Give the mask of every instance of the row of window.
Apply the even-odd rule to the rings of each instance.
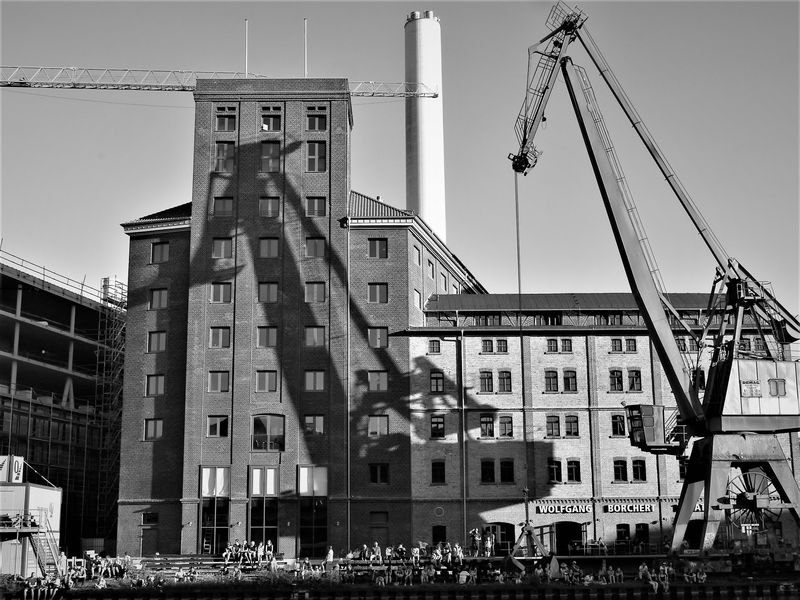
[[[225,393],[230,392],[230,370],[212,370],[208,372],[207,391],[215,393]],[[275,392],[278,388],[278,372],[274,370],[257,370],[255,374],[255,392]],[[146,374],[145,389],[145,396],[152,397],[164,396],[165,392],[165,374]],[[325,370],[305,370],[304,375],[304,391],[325,391]],[[370,376],[370,391],[386,391],[388,387],[388,373],[384,371],[371,371]]]
[[[548,458],[547,467],[548,478],[551,483],[581,483],[581,467],[580,460],[576,458],[568,458],[564,461],[558,458]],[[628,482],[645,482],[647,479],[646,460],[641,458],[635,458],[631,460],[631,479],[628,478],[628,458],[615,458],[613,462],[613,479],[615,483]],[[566,463],[566,474],[562,468],[562,461]]]
[[[480,419],[480,438],[495,438],[496,427],[500,438],[513,438],[514,434],[513,427],[513,415],[481,414]],[[430,419],[430,438],[435,439],[443,439],[446,435],[444,414],[431,414]],[[562,436],[561,415],[546,415],[546,438],[558,438]],[[564,420],[563,437],[580,437],[579,420],[577,415],[565,415]],[[626,436],[625,418],[624,414],[611,414],[611,421],[612,436]]]
[[[271,218],[279,218],[281,215],[281,198],[277,196],[263,196],[258,199],[258,213],[260,217]],[[305,197],[304,209],[306,217],[323,217],[327,216],[327,198],[321,196]],[[234,213],[234,197],[222,196],[213,198],[212,207],[212,215],[215,217],[231,217]]]
[[[555,393],[560,391],[577,392],[577,374],[575,370],[568,369],[563,371],[563,390],[559,390],[559,375],[557,370],[546,370],[544,375],[545,381],[545,392]],[[494,373],[489,370],[479,370],[479,392],[484,393],[495,393]],[[497,393],[512,393],[511,371],[502,370],[498,371],[497,386]],[[430,393],[444,393],[444,373],[440,370],[430,370]],[[628,369],[628,391],[635,392],[642,392],[641,373],[640,369]],[[622,370],[612,369],[610,373],[609,388],[612,392],[624,392]]]
[[[319,173],[327,171],[328,162],[327,155],[327,141],[306,141],[305,146],[305,171]],[[236,146],[234,141],[215,141],[214,171],[221,173],[233,173],[235,169]],[[261,145],[259,172],[266,173],[276,173],[281,171],[281,143],[276,141],[263,141]]]
[[[278,106],[262,106],[261,111],[261,118],[260,129],[264,132],[275,132],[282,131],[283,120],[282,107]],[[215,123],[215,130],[219,132],[232,132],[237,130],[237,120],[236,107],[230,106],[221,106],[216,108]],[[328,130],[326,108],[322,106],[307,107],[307,113],[305,119],[305,130],[318,132]]]
[[[422,252],[419,246],[413,245],[413,260],[415,265],[420,266],[422,265]],[[435,279],[435,266],[432,260],[427,260],[427,274],[429,279]],[[442,293],[446,293],[448,283],[447,274],[443,272],[440,275],[440,284]],[[451,290],[453,294],[458,294],[460,289],[457,283],[453,281]]]

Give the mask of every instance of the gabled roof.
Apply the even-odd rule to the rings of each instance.
[[[147,222],[182,219],[187,219],[191,217],[192,202],[187,203],[144,216],[122,224],[123,227],[129,225],[139,224]]]
[[[467,312],[516,311],[521,307],[523,311],[572,311],[639,310],[632,293],[546,293],[540,294],[468,294],[455,295],[449,294],[432,295],[426,305],[426,310],[452,312],[457,310]],[[675,293],[666,295],[669,301],[677,310],[707,308],[709,297],[703,293]]]
[[[401,210],[377,200],[351,190],[348,211],[348,216],[356,218],[385,218],[398,217],[413,218],[414,214],[413,211]]]

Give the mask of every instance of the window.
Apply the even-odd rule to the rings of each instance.
[[[508,393],[512,392],[512,388],[511,371],[499,371],[498,376],[498,391],[501,393]]]
[[[618,313],[612,313],[610,314],[600,314],[595,316],[595,325],[622,325],[622,315]]]
[[[643,543],[649,543],[650,535],[649,524],[645,523],[636,523],[635,526],[635,539]]]
[[[325,342],[325,328],[320,326],[307,326],[305,329],[305,346],[312,347],[324,346]]]
[[[415,289],[413,293],[414,297],[414,304],[418,309],[422,310],[423,306],[422,301],[422,297],[420,291]]]
[[[267,237],[265,238],[260,238],[259,243],[259,258],[277,258],[279,255],[279,238],[275,237]]]
[[[305,415],[304,420],[304,430],[306,434],[313,435],[320,435],[324,434],[324,415]]]
[[[626,338],[625,342],[626,346],[626,352],[636,352],[637,348],[636,339],[634,338]]]
[[[611,392],[623,392],[622,371],[617,369],[612,369],[610,372],[610,378],[609,387]]]
[[[272,173],[276,172],[280,172],[281,153],[280,150],[280,142],[274,141],[266,141],[261,143],[261,151],[259,171]]]
[[[169,242],[153,242],[151,245],[151,263],[154,264],[163,263],[169,261]]]
[[[493,375],[491,371],[480,371],[479,379],[480,383],[480,392],[486,393],[493,392]]]
[[[687,350],[686,341],[684,338],[676,338],[677,346],[678,344],[679,351],[684,352]]]
[[[262,108],[261,123],[262,123],[261,127],[262,131],[278,131],[282,130],[281,107],[270,107],[264,106]]]
[[[307,370],[305,373],[305,380],[304,387],[305,391],[323,391],[325,388],[325,372],[320,370]]]
[[[413,249],[414,263],[418,265],[421,265],[421,252],[419,247],[414,245]]]
[[[327,169],[327,155],[326,142],[322,141],[311,141],[307,143],[307,172],[325,172]]]
[[[427,262],[427,273],[429,278],[433,279],[435,274],[435,268],[433,263],[430,259]]]
[[[576,459],[569,459],[566,461],[567,465],[567,482],[576,483],[580,482],[581,480],[580,461]]]
[[[269,415],[259,415],[253,417],[253,427],[252,450],[261,450],[284,451],[285,447],[284,422],[284,417],[281,415],[267,414]]]
[[[325,197],[306,197],[306,217],[324,217],[327,213],[327,202]]]
[[[166,341],[166,331],[153,331],[148,333],[147,353],[156,353],[165,351]]]
[[[434,393],[439,393],[444,392],[444,375],[442,371],[432,370],[430,373],[430,391]]]
[[[641,374],[641,370],[629,370],[628,373],[629,387],[629,391],[633,391],[638,392],[642,391]]]
[[[273,326],[257,326],[256,341],[256,346],[260,348],[277,346],[277,327]]]
[[[515,483],[514,460],[507,459],[509,460],[500,460],[500,483]]]
[[[507,340],[505,339],[497,339],[496,342],[496,352],[499,353],[507,353],[508,351],[508,347]]]
[[[687,475],[689,459],[686,457],[681,456],[678,457],[679,479],[681,481],[683,481]]]
[[[163,419],[144,419],[144,441],[154,441],[162,438],[163,432]]]
[[[325,238],[315,237],[307,237],[305,243],[305,257],[310,258],[325,258],[326,244]]]
[[[447,292],[447,275],[444,273],[440,273],[440,283],[443,294]]]
[[[759,352],[765,352],[766,349],[764,340],[763,339],[759,337],[755,337],[753,341],[754,343],[754,351]]]
[[[612,414],[611,416],[612,436],[625,436],[626,434],[625,416],[621,414]]]
[[[215,142],[215,164],[214,171],[219,172],[232,173],[234,169],[235,146],[233,142]]]
[[[768,379],[769,390],[770,396],[775,396],[779,397],[786,396],[786,388],[785,379],[781,378],[781,379]]]
[[[232,258],[232,238],[214,238],[212,241],[212,258]]]
[[[626,541],[630,540],[630,524],[616,524],[616,539],[619,541]]]
[[[228,416],[222,415],[216,416],[207,416],[207,430],[206,437],[228,437]]]
[[[647,480],[646,469],[646,463],[645,459],[632,459],[632,480],[635,481],[643,482]]]
[[[512,416],[508,415],[503,415],[499,417],[499,434],[501,438],[513,438],[513,420]]]
[[[232,292],[232,285],[228,282],[215,282],[211,284],[211,297],[210,301],[213,303],[227,303],[231,302]]]
[[[435,339],[431,339],[428,343],[428,354],[440,354],[441,350],[441,345],[440,340]]]
[[[577,380],[576,371],[572,370],[565,370],[563,374],[564,390],[566,392],[577,392]]]
[[[611,351],[614,352],[622,352],[622,340],[618,338],[613,338],[611,341]]]
[[[493,460],[481,460],[481,483],[495,483],[495,468]]]
[[[740,340],[739,344],[739,348],[740,350],[749,352],[751,349],[751,344],[749,338],[744,338],[743,336]]]
[[[229,392],[229,382],[230,376],[229,371],[210,371],[208,379],[208,392]]]
[[[494,438],[494,416],[489,414],[480,415],[480,438]]]
[[[258,370],[256,373],[256,385],[255,392],[273,392],[277,391],[277,371],[273,370]]]
[[[371,258],[379,258],[383,259],[388,257],[388,240],[385,238],[368,238],[368,256]]]
[[[271,218],[276,218],[280,216],[280,197],[259,197],[259,216]]]
[[[692,352],[697,352],[699,348],[698,343],[695,339],[690,337],[689,340],[689,351]]]
[[[388,390],[388,371],[368,371],[368,389],[372,392],[384,392]]]
[[[258,301],[262,303],[274,303],[278,301],[278,284],[274,282],[259,282],[258,287]]]
[[[165,376],[161,374],[146,375],[146,396],[160,396],[164,395],[165,387]]]
[[[218,107],[217,110],[215,128],[216,131],[236,131],[236,120],[235,107]]]
[[[441,460],[433,460],[431,463],[431,484],[445,484],[446,480],[445,461]]]
[[[553,370],[545,371],[545,392],[558,392],[558,375],[557,371]]]
[[[548,415],[546,418],[546,437],[550,438],[553,437],[560,437],[560,420],[559,416],[555,415]]]
[[[579,437],[579,421],[578,416],[574,415],[569,415],[565,417],[565,437]]]
[[[388,329],[384,327],[372,327],[368,329],[368,343],[370,347],[377,348],[388,347]]]
[[[305,301],[308,303],[318,303],[325,302],[326,296],[325,282],[309,282],[305,284]]]
[[[482,342],[482,352],[485,353],[493,353],[493,340],[491,339],[483,339]]]
[[[327,116],[323,114],[308,114],[306,118],[306,129],[309,131],[323,131],[327,130]]]
[[[148,307],[150,310],[166,308],[168,303],[168,290],[165,288],[161,288],[157,289],[151,289],[149,295],[149,305]]]
[[[627,473],[627,459],[614,459],[613,464],[613,471],[614,481],[619,482],[627,481],[628,478]]]
[[[142,525],[159,525],[159,513],[155,512],[142,512]]]
[[[368,437],[379,437],[388,435],[388,422],[389,418],[388,415],[373,415],[368,417]]]
[[[431,415],[430,420],[431,427],[431,431],[430,438],[443,439],[445,436],[445,419],[444,415]]]
[[[561,342],[561,351],[565,353],[571,353],[572,351],[572,340],[570,339],[562,339]]]
[[[558,352],[558,343],[557,339],[547,339],[547,350],[545,351],[552,353]]]
[[[232,197],[215,197],[213,201],[213,216],[218,217],[228,217],[233,215],[233,207],[234,203]]]
[[[226,326],[222,326],[218,327],[211,327],[209,330],[209,348],[226,348],[230,347],[231,333],[230,327]]]
[[[548,458],[547,470],[550,482],[554,483],[558,483],[562,482],[562,469],[561,460],[553,458]]]
[[[388,303],[388,283],[368,283],[368,302],[373,303]]]
[[[373,463],[369,465],[370,479],[370,483],[377,484],[389,484],[389,465],[386,463]]]

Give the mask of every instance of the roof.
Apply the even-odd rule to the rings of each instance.
[[[130,225],[145,222],[149,222],[180,219],[187,219],[191,217],[192,202],[189,202],[184,204],[170,208],[138,218],[122,224],[122,226]]]
[[[542,294],[469,294],[454,295],[450,294],[432,295],[426,305],[426,310],[434,312],[441,311],[447,312],[460,311],[516,311],[521,307],[523,311],[591,311],[614,310],[638,310],[639,308],[632,293],[548,293]],[[709,299],[708,294],[700,293],[673,293],[666,296],[675,309],[690,309],[707,308]]]
[[[406,218],[415,216],[413,211],[401,210],[375,199],[369,197],[351,190],[348,212],[348,217],[375,218],[400,217]]]

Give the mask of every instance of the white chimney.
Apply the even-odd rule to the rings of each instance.
[[[439,237],[442,241],[446,242],[446,223],[442,89],[441,31],[438,17],[434,16],[433,11],[417,12],[409,13],[405,26],[405,81],[421,83],[439,94],[437,98],[406,98],[406,207],[416,212]]]

